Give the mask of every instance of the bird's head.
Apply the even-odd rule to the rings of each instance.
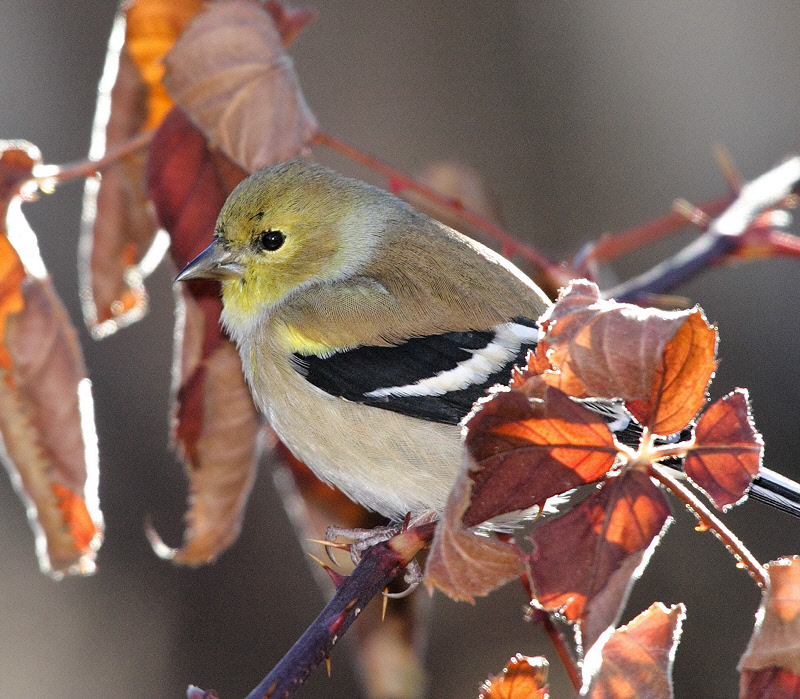
[[[262,169],[241,182],[230,195],[219,214],[212,244],[185,267],[176,280],[213,279],[222,281],[225,324],[235,331],[250,327],[271,307],[285,299],[295,291],[313,284],[327,283],[355,274],[368,261],[379,236],[381,212],[385,210],[384,192],[307,161],[297,160]]]

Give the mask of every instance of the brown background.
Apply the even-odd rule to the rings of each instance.
[[[665,212],[677,195],[700,201],[725,191],[710,152],[715,143],[726,143],[745,177],[753,177],[799,146],[800,13],[794,0],[747,2],[638,1],[373,3],[336,1],[318,4],[322,17],[299,38],[292,51],[306,96],[326,130],[411,172],[438,158],[474,164],[497,194],[510,229],[556,257],[569,255],[603,231],[624,228]],[[185,495],[182,474],[165,449],[172,307],[168,264],[151,278],[152,313],[136,326],[98,344],[81,335],[94,384],[103,471],[100,490],[108,527],[95,578],[53,583],[38,573],[24,513],[8,482],[0,484],[0,687],[4,695],[37,699],[181,697],[188,682],[218,689],[223,699],[243,697],[301,632],[322,604],[274,493],[267,467],[261,470],[240,542],[212,568],[176,570],[152,556],[142,533],[147,513],[169,541],[178,542]],[[0,2],[0,137],[31,139],[51,163],[80,159],[87,151],[95,89],[115,8],[109,1]],[[741,384],[750,388],[770,467],[800,478],[797,450],[800,403],[799,264],[787,261],[767,261],[709,272],[679,291],[702,305],[721,331],[721,366],[713,389],[717,396]],[[680,514],[631,598],[626,620],[655,600],[687,602],[689,615],[676,661],[676,696],[732,697],[736,691],[735,665],[749,635],[759,592],[711,536],[693,533],[691,520]],[[498,670],[513,652],[553,654],[545,640],[520,621],[523,597],[510,588],[472,607],[436,598],[431,634],[432,697],[470,697],[488,672]],[[26,209],[55,282],[76,323],[80,324],[75,269],[81,186],[74,182]],[[750,502],[727,518],[761,560],[800,551],[800,522]],[[334,652],[332,680],[317,672],[301,696],[353,696],[356,687],[343,650]],[[675,244],[661,244],[614,268],[623,278],[664,256]],[[554,696],[569,695],[559,672],[553,672]]]

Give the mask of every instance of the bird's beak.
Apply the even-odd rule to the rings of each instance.
[[[232,254],[226,250],[215,240],[214,242],[190,262],[186,266],[176,277],[174,281],[184,281],[200,279],[211,280],[220,280],[238,278],[243,277],[243,269],[241,265],[234,261]]]

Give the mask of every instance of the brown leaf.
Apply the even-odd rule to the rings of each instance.
[[[501,673],[485,681],[482,685],[480,690],[479,699],[548,699],[549,695],[547,684],[549,665],[548,661],[542,656],[534,657],[524,656],[518,653],[511,658]]]
[[[601,647],[590,649],[584,668],[584,675],[591,675],[590,690],[585,694],[592,699],[627,698],[668,699],[673,696],[671,675],[674,655],[681,633],[685,610],[683,605],[679,604],[666,608],[663,604],[656,602],[625,626],[615,630],[605,642],[598,642]]]
[[[694,307],[688,314],[684,322],[663,350],[663,359],[656,372],[651,396],[645,401],[636,400],[627,402],[626,406],[641,424],[648,426],[655,434],[668,435],[679,432],[691,422],[706,402],[708,385],[716,368],[717,331],[706,320],[701,309]]]
[[[800,695],[800,675],[776,666],[770,666],[759,670],[743,670],[740,682],[740,699],[797,699]]]
[[[287,47],[292,44],[302,30],[317,18],[319,13],[315,10],[304,8],[290,8],[275,0],[268,0],[265,4],[265,8],[270,15],[275,26],[281,38],[283,45]]]
[[[740,672],[761,670],[772,667],[778,667],[800,676],[800,556],[792,556],[768,563],[764,566],[768,576],[768,583],[763,593],[760,607],[756,617],[756,626],[747,648],[739,663]]]
[[[18,491],[28,507],[29,519],[37,539],[37,549],[41,569],[57,578],[67,573],[87,574],[94,571],[94,559],[102,537],[102,520],[97,499],[98,464],[90,388],[75,332],[49,281],[28,277],[21,288],[24,304],[18,312],[9,315],[3,341],[12,365],[0,369],[0,425],[9,469]]]
[[[147,311],[147,298],[143,280],[159,260],[165,248],[153,253],[155,263],[141,264],[153,245],[158,226],[145,189],[144,177],[145,153],[138,151],[108,165],[98,176],[88,178],[85,185],[79,251],[79,280],[84,318],[93,336],[98,340],[141,318]],[[104,76],[100,83],[90,154],[98,158],[110,147],[117,145],[136,135],[144,128],[146,117],[146,88],[125,47],[120,47],[112,34],[107,55]],[[107,75],[117,74],[113,87],[107,84]]]
[[[430,592],[436,587],[452,599],[474,603],[475,596],[483,596],[522,574],[525,570],[521,554],[515,546],[500,540],[486,536],[481,536],[463,527],[462,518],[470,502],[471,480],[462,472],[451,491],[443,516],[437,526],[425,570],[425,583]]]
[[[186,465],[190,486],[190,503],[183,548],[169,555],[176,563],[197,565],[212,561],[238,538],[247,500],[253,484],[260,452],[258,439],[259,419],[243,376],[238,352],[230,340],[222,340],[206,353],[203,348],[203,336],[208,323],[200,306],[188,292],[184,292],[185,318],[183,357],[180,363],[180,384],[175,401],[174,437]]]
[[[663,531],[669,519],[669,506],[663,494],[645,473],[630,471],[616,477],[608,478],[598,489],[578,505],[562,515],[537,527],[529,537],[536,547],[530,557],[531,574],[537,602],[544,609],[558,612],[571,622],[581,622],[585,648],[591,645],[606,628],[616,623],[637,570],[651,545]]]
[[[549,361],[558,372],[544,375],[548,383],[575,397],[619,398],[628,401],[649,399],[653,391],[653,383],[665,347],[685,321],[689,311],[666,312],[601,299],[596,284],[581,280],[574,281],[564,290],[545,321],[546,333],[543,343]]]
[[[22,184],[31,177],[35,166],[40,165],[42,160],[40,150],[32,143],[22,140],[0,140],[0,225],[5,226],[9,204],[17,197],[24,193],[20,192]]]
[[[266,165],[293,158],[307,146],[317,131],[317,124],[304,99],[290,59],[284,50],[281,37],[268,12],[261,5],[245,0],[210,3],[192,20],[166,57],[164,83],[170,94],[213,143],[241,166],[252,172]]]
[[[701,416],[695,428],[695,444],[690,447],[684,463],[684,470],[691,480],[707,494],[717,508],[725,510],[743,500],[746,492],[759,470],[763,456],[764,443],[753,422],[750,409],[747,389],[737,389],[710,406]]]
[[[549,498],[600,478],[612,467],[617,453],[615,442],[603,419],[554,388],[547,388],[544,401],[530,401],[523,393],[516,391],[500,391],[483,403],[467,424],[466,446],[477,465],[467,472],[473,484],[469,506],[464,515],[464,526],[473,526],[496,516],[542,504]]]

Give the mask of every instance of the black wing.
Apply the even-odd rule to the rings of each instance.
[[[327,393],[349,400],[435,422],[457,425],[488,388],[498,383],[508,383],[512,366],[524,363],[528,351],[535,348],[539,333],[537,324],[528,318],[517,318],[486,330],[446,333],[410,339],[400,344],[388,347],[366,346],[332,354],[324,357],[294,353],[295,368],[311,383]]]

